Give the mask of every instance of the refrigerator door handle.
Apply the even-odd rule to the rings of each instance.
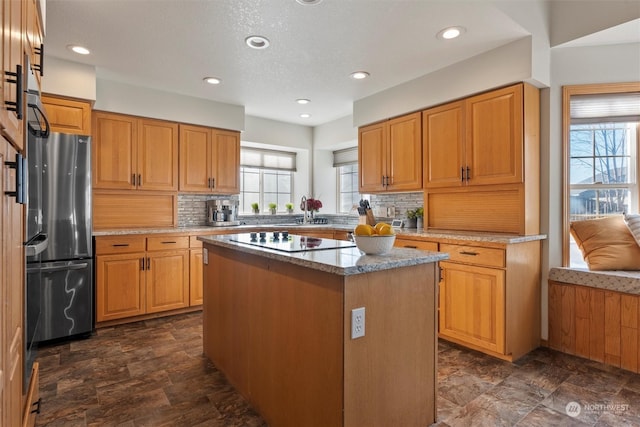
[[[80,263],[82,264],[66,265],[48,267],[44,267],[39,270],[42,272],[52,272],[70,270],[80,270],[84,269],[88,267],[88,263]]]
[[[29,257],[37,255],[41,253],[47,249],[48,245],[48,238],[46,234],[40,234],[35,237],[25,244],[25,255]]]

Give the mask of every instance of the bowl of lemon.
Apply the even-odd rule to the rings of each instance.
[[[379,255],[389,253],[393,247],[395,240],[395,233],[393,228],[388,223],[380,222],[373,226],[366,224],[360,224],[355,227],[353,235],[357,248],[362,252],[369,255]]]

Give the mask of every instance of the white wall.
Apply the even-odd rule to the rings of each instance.
[[[60,95],[95,101],[96,99],[96,72],[95,67],[70,61],[63,60],[53,57],[46,56],[44,61],[45,65],[45,71],[42,80],[42,90],[44,93]]]

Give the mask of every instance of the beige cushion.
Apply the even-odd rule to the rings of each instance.
[[[640,270],[640,247],[629,230],[622,215],[617,215],[609,217],[591,220],[575,221],[570,224],[570,231],[579,247],[590,270]]]
[[[629,229],[633,235],[639,246],[640,244],[640,214],[625,214],[625,221]]]

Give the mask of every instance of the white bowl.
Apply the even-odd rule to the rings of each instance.
[[[354,235],[355,242],[358,249],[366,254],[372,255],[376,255],[388,253],[393,247],[395,241],[396,235],[384,235],[362,236],[358,236]]]

